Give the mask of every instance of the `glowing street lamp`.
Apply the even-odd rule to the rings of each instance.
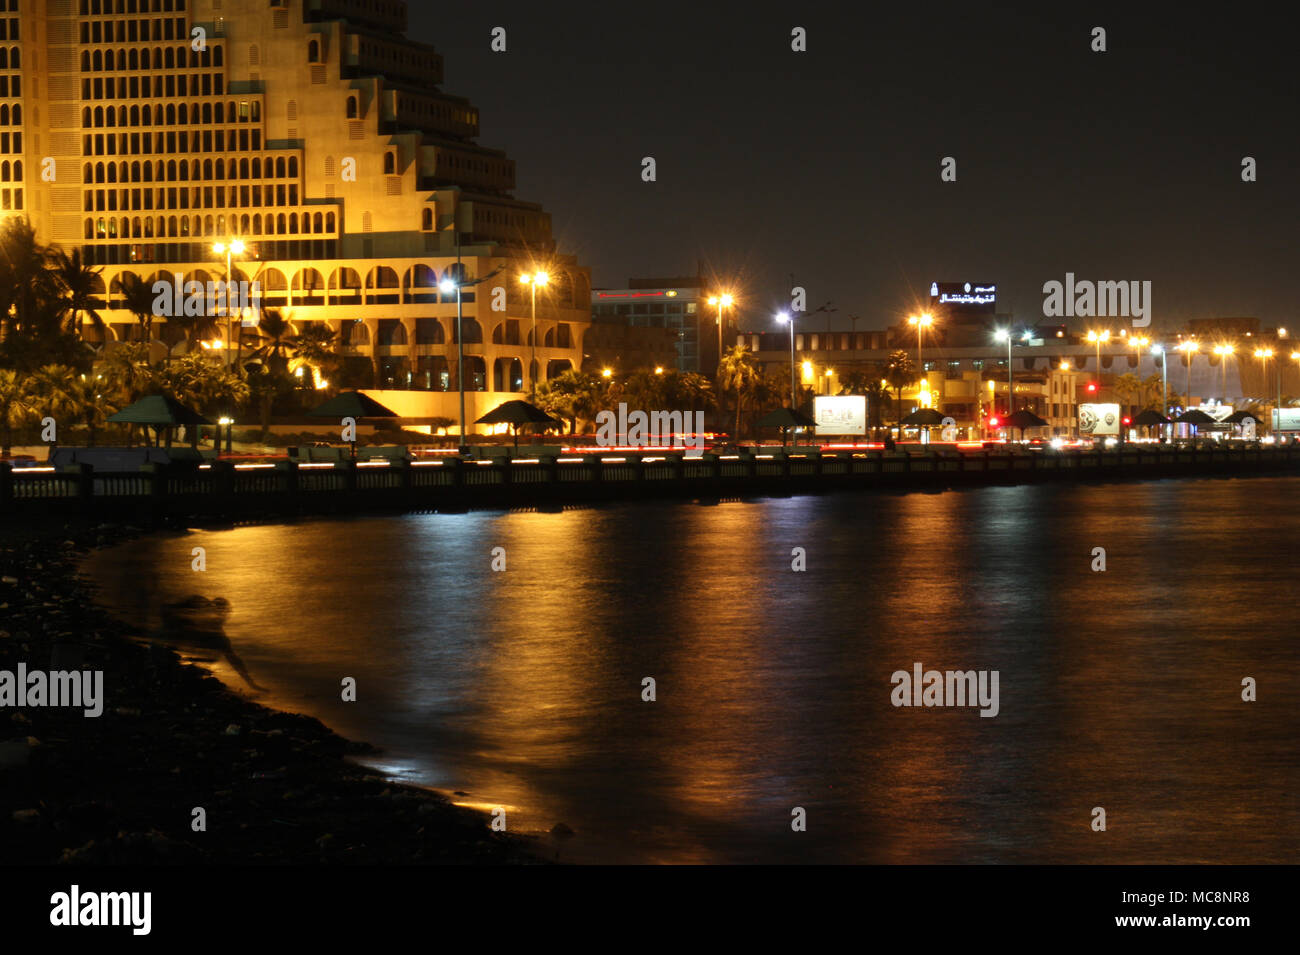
[[[1090,330],[1086,336],[1086,341],[1096,344],[1097,372],[1097,379],[1100,384],[1102,371],[1100,360],[1100,355],[1101,345],[1109,340],[1111,334],[1109,330]]]
[[[1216,345],[1212,350],[1213,354],[1220,356],[1222,375],[1222,386],[1223,392],[1222,399],[1222,403],[1226,404],[1226,370],[1228,357],[1234,353],[1234,347],[1230,344]]]
[[[520,283],[530,286],[531,296],[531,361],[529,374],[530,380],[530,396],[535,396],[536,386],[536,373],[537,369],[536,356],[536,291],[539,286],[545,287],[549,281],[549,273],[540,270],[532,274],[525,273],[520,275]]]
[[[916,316],[912,316],[908,318],[908,324],[915,326],[917,331],[918,349],[917,366],[923,382],[926,377],[922,356],[922,338],[923,330],[933,324],[933,319],[930,314],[926,313]]]
[[[1014,412],[1014,388],[1012,358],[1012,347],[1014,340],[1009,329],[997,329],[994,333],[995,340],[1006,341],[1008,349],[1008,415]],[[1026,343],[1030,341],[1032,337],[1031,332],[1025,331],[1022,335],[1021,341]]]
[[[1267,360],[1274,357],[1274,351],[1270,348],[1265,347],[1256,349],[1254,353],[1254,357],[1261,359],[1261,372],[1266,375],[1266,366]],[[1279,360],[1277,364],[1277,420],[1278,426],[1277,430],[1280,430],[1281,418],[1280,410],[1281,408],[1281,364]],[[1281,328],[1280,333],[1284,334],[1285,330]]]
[[[707,304],[718,306],[718,358],[720,367],[722,357],[723,341],[723,308],[732,306],[735,300],[729,292],[714,296],[710,296],[707,300]]]
[[[786,323],[789,327],[790,349],[790,376],[791,398],[791,410],[795,411],[797,406],[796,389],[795,352],[794,333],[794,319],[788,312],[780,312],[775,316],[777,323]]]

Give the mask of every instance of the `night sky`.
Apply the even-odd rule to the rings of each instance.
[[[552,215],[559,246],[592,267],[594,285],[621,287],[628,277],[694,274],[696,263],[734,282],[749,309],[745,327],[759,329],[788,300],[789,276],[808,289],[808,308],[833,300],[836,327],[880,328],[900,320],[936,280],[998,282],[1000,308],[1027,322],[1042,318],[1043,283],[1074,271],[1076,279],[1152,281],[1154,331],[1197,317],[1258,316],[1266,325],[1295,323],[1300,157],[1294,39],[1287,25],[1252,7],[1199,18],[1186,9],[1153,15],[1081,5],[1016,13],[987,8],[948,12],[928,3],[893,12],[796,3],[774,13],[748,4],[483,5],[411,3],[409,37],[434,44],[446,58],[445,91],[470,98],[481,110],[481,144],[505,149],[518,163],[518,198],[541,202]],[[808,53],[790,52],[792,27],[808,30]],[[490,30],[506,27],[508,52],[490,52]],[[1092,27],[1106,27],[1108,53],[1090,51]],[[641,182],[641,157],[656,157],[658,182]],[[940,159],[956,158],[957,182],[940,182]],[[1258,182],[1241,182],[1243,156],[1258,160]]]

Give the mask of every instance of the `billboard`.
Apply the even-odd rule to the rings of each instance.
[[[1300,431],[1300,408],[1272,409],[1272,422],[1273,430],[1290,431]],[[1281,417],[1280,425],[1278,419],[1279,409]]]
[[[847,395],[845,396],[816,396],[814,400],[814,418],[816,425],[815,433],[819,435],[866,435],[866,397],[861,395]]]
[[[992,283],[978,283],[964,282],[958,283],[932,282],[930,289],[930,297],[933,305],[959,309],[993,313],[996,305],[996,285]]]
[[[1120,431],[1121,418],[1119,405],[1112,403],[1104,404],[1079,404],[1079,430],[1081,436],[1117,436]]]

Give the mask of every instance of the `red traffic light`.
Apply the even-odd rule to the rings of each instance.
[[[1122,423],[1125,425],[1131,424],[1131,418],[1125,415],[1122,419]]]
[[[1097,385],[1093,382],[1089,382],[1087,385],[1087,391],[1090,393],[1095,393],[1097,390]]]
[[[999,426],[999,419],[996,417],[991,417],[989,420],[989,426],[995,428]]]

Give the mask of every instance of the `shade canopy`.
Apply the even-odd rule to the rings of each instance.
[[[144,397],[109,417],[108,422],[148,425],[160,427],[164,426],[195,425],[211,425],[215,423],[169,396],[161,394],[157,394]]]
[[[944,416],[939,411],[929,408],[920,408],[903,418],[901,423],[906,426],[936,426],[942,424]]]
[[[1161,413],[1153,409],[1148,409],[1139,413],[1133,420],[1133,424],[1140,426],[1148,426],[1161,425],[1169,423],[1170,419]]]
[[[816,423],[811,417],[799,411],[786,407],[782,407],[764,416],[757,421],[757,426],[764,427],[797,428],[815,427]]]
[[[1214,418],[1199,409],[1192,409],[1185,412],[1176,419],[1177,423],[1196,424],[1211,424],[1216,423]]]
[[[1048,422],[1030,411],[1023,409],[1006,416],[1003,420],[1003,425],[1023,430],[1029,428],[1034,428],[1047,426]]]
[[[499,405],[478,419],[475,423],[486,424],[507,424],[515,426],[526,424],[540,424],[550,426],[562,426],[561,422],[555,419],[542,409],[523,400],[513,399]]]
[[[345,391],[328,400],[321,405],[307,412],[309,416],[340,419],[346,417],[357,419],[364,418],[397,418],[399,415],[363,393],[355,391]]]
[[[1253,419],[1258,420],[1256,416],[1245,410],[1240,410],[1232,413],[1223,420],[1227,423],[1241,425],[1246,419]]]

